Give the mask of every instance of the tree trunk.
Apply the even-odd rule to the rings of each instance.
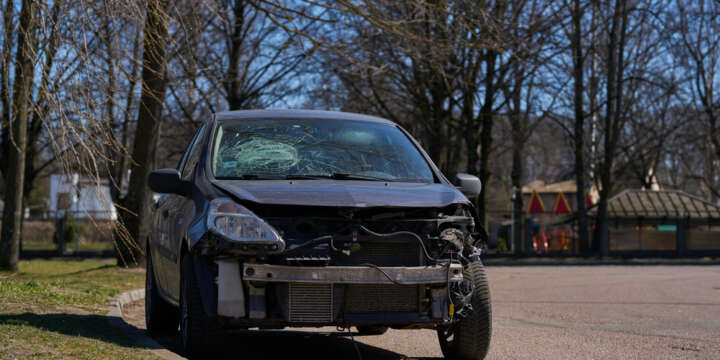
[[[480,136],[480,145],[481,147],[479,177],[482,184],[481,192],[477,203],[479,223],[484,227],[487,227],[487,197],[490,174],[489,165],[490,152],[492,144],[492,138],[493,116],[490,109],[491,105],[486,103],[481,111],[481,118],[482,130]]]
[[[121,138],[120,143],[123,148],[120,159],[115,159],[111,173],[113,179],[110,189],[111,198],[114,203],[120,203],[123,186],[130,164],[129,148],[130,146],[130,120],[135,101],[135,90],[139,75],[139,66],[137,61],[134,61],[131,69],[129,83],[126,95],[125,107],[121,129]],[[141,31],[138,26],[134,39],[133,48],[133,59],[137,59],[141,46],[141,41],[140,37]]]
[[[125,265],[141,265],[145,260],[144,246],[148,231],[151,196],[146,180],[154,165],[155,151],[158,141],[163,103],[167,81],[166,77],[168,30],[168,19],[165,10],[168,5],[168,0],[150,0],[146,6],[146,20],[144,32],[144,43],[141,99],[132,155],[133,162],[128,194],[124,200],[124,205],[126,209],[121,211],[121,220],[127,230],[127,236],[121,236],[116,239],[119,252],[118,261]]]
[[[578,238],[581,253],[587,253],[590,249],[588,229],[588,223],[585,199],[584,128],[583,97],[584,81],[583,75],[584,59],[583,61],[581,34],[581,11],[580,0],[574,0],[572,20],[573,24],[572,43],[572,49],[574,72],[574,114],[575,118],[574,131],[575,161],[576,193],[576,211],[578,223]]]
[[[482,226],[487,228],[487,196],[490,176],[489,161],[492,144],[492,130],[494,120],[492,110],[495,95],[494,78],[495,66],[497,55],[494,51],[489,50],[487,57],[487,71],[485,83],[485,93],[484,102],[479,114],[481,127],[480,140],[481,151],[480,152],[479,177],[482,183],[481,193],[477,202],[478,216],[479,221]]]
[[[25,164],[25,153],[27,146],[27,128],[30,109],[31,89],[34,78],[34,58],[37,43],[36,32],[36,5],[34,0],[23,0],[20,15],[14,84],[12,119],[9,126],[13,136],[9,148],[9,162],[6,177],[5,207],[3,211],[2,232],[0,240],[0,269],[14,272],[18,270],[20,234],[23,212],[23,207]]]
[[[707,104],[706,107],[706,113],[708,118],[709,126],[709,136],[715,151],[718,160],[720,160],[720,137],[718,133],[717,116],[713,109],[717,105]],[[713,92],[709,89],[707,92],[710,94]]]
[[[523,231],[523,209],[522,186],[523,167],[522,158],[524,147],[524,133],[520,121],[520,115],[518,109],[515,114],[511,114],[512,150],[512,160],[511,179],[513,191],[512,213],[513,211],[512,238],[511,240],[513,245],[514,253],[519,254],[525,251],[523,247],[522,235]]]
[[[244,36],[243,32],[245,24],[245,5],[244,1],[237,1],[232,5],[233,17],[234,17],[232,26],[233,30],[229,43],[229,60],[228,65],[226,94],[229,110],[238,110],[243,108],[247,99],[242,93],[243,85],[243,79],[241,79],[239,70],[240,62],[242,55]]]
[[[11,130],[9,126],[10,122],[11,95],[10,78],[10,65],[12,60],[11,51],[13,47],[14,39],[13,23],[14,7],[15,1],[11,0],[6,0],[5,7],[3,10],[3,42],[2,55],[0,74],[0,107],[2,107],[2,114],[0,118],[0,153],[5,154],[9,154],[10,150],[10,134]],[[0,156],[0,174],[7,183],[8,156]]]
[[[622,125],[620,111],[622,98],[623,76],[623,54],[625,41],[626,23],[627,14],[625,8],[625,0],[615,0],[612,23],[609,34],[607,68],[607,95],[605,123],[604,151],[600,177],[601,181],[600,198],[598,206],[596,227],[595,231],[594,248],[603,256],[607,256],[609,252],[609,234],[607,212],[607,205],[612,187],[612,170],[615,150],[620,134]],[[618,34],[621,39],[618,41]]]

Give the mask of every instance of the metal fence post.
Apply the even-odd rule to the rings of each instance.
[[[683,219],[677,219],[676,224],[676,249],[678,256],[682,256],[686,255],[687,251],[686,230],[687,226],[686,225],[686,221]]]

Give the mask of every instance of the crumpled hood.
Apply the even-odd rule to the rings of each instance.
[[[329,180],[217,180],[212,182],[220,188],[243,200],[262,204],[347,207],[443,207],[455,203],[469,203],[468,199],[454,188],[444,184],[425,184],[371,181]]]

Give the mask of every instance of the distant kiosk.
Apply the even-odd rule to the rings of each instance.
[[[115,208],[112,203],[109,186],[106,180],[101,180],[101,184],[97,184],[96,180],[83,177],[78,174],[53,174],[50,178],[50,190],[49,209],[51,218],[63,218],[68,211],[72,214],[73,218],[80,219],[111,220],[117,220],[117,213]]]
[[[517,244],[517,248],[527,253],[533,252],[537,253],[560,252],[568,254],[577,253],[578,249],[576,229],[572,220],[573,213],[577,208],[577,187],[574,180],[569,180],[548,184],[541,180],[536,180],[522,187],[523,201],[526,206],[523,231],[524,231],[523,239],[524,244]],[[585,193],[585,203],[587,209],[593,205],[593,194],[597,194],[594,188]]]

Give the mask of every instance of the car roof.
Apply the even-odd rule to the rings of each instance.
[[[335,111],[313,110],[286,109],[284,110],[248,110],[224,111],[215,113],[215,119],[219,121],[238,120],[242,119],[257,118],[286,119],[320,119],[361,121],[394,125],[395,123],[386,119],[374,116],[352,113]]]

